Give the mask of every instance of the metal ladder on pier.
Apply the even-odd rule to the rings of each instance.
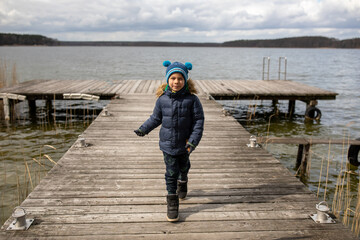
[[[287,68],[287,58],[285,57],[279,57],[278,66],[278,80],[281,80],[281,75],[283,75],[284,79],[282,80],[286,80]],[[262,76],[262,80],[265,80],[265,76],[266,74],[267,78],[266,80],[270,80],[270,57],[263,57],[263,65]],[[284,71],[281,71],[281,67],[283,63],[284,65]],[[265,71],[265,68],[267,68],[267,71]]]
[[[310,120],[314,120],[319,121],[322,115],[320,109],[316,108],[317,103],[317,99],[313,99],[306,102],[307,106],[306,107],[305,115],[305,119]],[[285,57],[279,57],[278,64],[278,80],[281,80],[281,76],[283,76],[283,80],[286,80],[287,70],[287,58]],[[262,80],[265,80],[265,75],[268,76],[266,80],[270,80],[270,57],[263,57],[263,63]],[[295,107],[295,100],[289,100],[288,111],[290,115],[290,116],[294,113]],[[276,108],[276,104],[278,103],[278,99],[273,99],[273,104]],[[282,71],[282,64],[284,64],[284,71]],[[264,70],[267,68],[267,71]]]

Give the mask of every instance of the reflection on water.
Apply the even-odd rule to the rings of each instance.
[[[0,226],[11,214],[13,208],[19,205],[54,165],[72,145],[78,137],[87,127],[109,101],[101,101],[98,103],[87,101],[55,101],[56,116],[55,123],[52,116],[48,116],[44,101],[37,101],[37,111],[36,122],[29,121],[27,105],[23,103],[17,106],[16,113],[19,120],[8,123],[1,121],[0,124],[0,216]]]

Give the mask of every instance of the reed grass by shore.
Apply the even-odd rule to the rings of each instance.
[[[310,148],[306,173],[303,177],[297,176],[299,169],[295,169],[294,165],[296,157],[296,145],[291,159],[288,159],[289,155],[284,154],[284,159],[281,159],[284,152],[277,153],[277,149],[283,149],[279,145],[275,146],[266,142],[263,147],[280,159],[280,161],[288,167],[290,171],[308,186],[316,193],[320,201],[325,200],[329,205],[332,214],[341,222],[350,228],[358,237],[360,234],[360,187],[358,172],[357,168],[351,165],[347,161],[347,151],[349,147],[348,141],[350,138],[350,133],[348,130],[348,125],[344,126],[343,145],[331,145],[333,144],[318,146],[314,145]],[[248,131],[257,136],[259,141],[263,142],[267,138],[276,131],[272,124],[285,116],[287,120],[289,116],[280,112],[278,106],[273,106],[272,111],[266,113],[266,124],[262,120],[261,134],[252,131],[252,125],[256,124],[259,112],[263,110],[262,102],[253,100],[248,103],[246,114],[241,115],[242,123],[246,129],[249,125]],[[224,102],[228,113],[239,114],[238,108],[239,102],[235,98],[233,102]],[[319,122],[303,122],[309,128],[313,125],[319,124]],[[262,112],[261,118],[265,117],[264,113]],[[260,110],[255,112],[255,108]],[[314,183],[314,179],[318,179]],[[331,180],[335,177],[335,180]]]
[[[16,68],[16,63],[10,64],[5,60],[4,60],[0,58],[0,89],[4,87],[16,85],[18,82],[18,78]],[[0,101],[0,118],[4,118],[3,100],[1,98]],[[11,69],[10,70],[9,65],[11,66]]]
[[[22,203],[22,202],[32,191],[36,187],[40,181],[47,173],[56,163],[49,155],[43,153],[37,158],[29,159],[28,156],[23,155],[23,162],[19,161],[16,165],[15,169],[7,169],[8,167],[4,160],[3,165],[4,172],[3,175],[3,181],[4,181],[1,193],[0,204],[1,209],[0,224],[1,226],[9,216],[10,212],[9,211]],[[56,150],[56,148],[50,145],[45,145],[40,148],[48,147]],[[13,183],[16,183],[16,187],[13,186]]]
[[[27,135],[26,140],[18,141],[19,137],[15,135],[23,130],[17,130],[15,125],[11,125],[7,135],[11,138],[6,140],[13,145],[17,145],[17,153],[10,153],[7,146],[0,150],[0,207],[1,211],[0,218],[0,225],[2,225],[11,214],[12,209],[21,204],[32,191],[40,182],[43,177],[47,174],[62,156],[66,152],[76,139],[85,129],[91,122],[91,115],[87,119],[89,124],[77,120],[71,123],[57,122],[55,131],[54,123],[46,121],[46,117],[42,120],[38,121],[37,125],[30,127],[36,133]],[[40,145],[34,142],[43,143],[47,141],[50,143]],[[52,141],[55,145],[51,144]]]
[[[44,104],[45,100],[38,102],[39,106],[37,107],[36,122],[32,123],[28,117],[27,105],[23,102],[19,117],[14,117],[12,122],[1,125],[6,133],[2,136],[8,136],[3,139],[5,142],[4,149],[0,149],[0,174],[1,178],[0,187],[0,206],[1,210],[0,219],[0,226],[10,216],[12,209],[22,203],[47,173],[57,162],[72,144],[74,140],[78,137],[97,115],[96,109],[91,110],[87,102],[83,103],[83,112],[88,115],[81,117],[77,116],[74,108],[78,108],[78,104],[70,101],[61,102],[53,100],[52,105]],[[61,148],[59,149],[50,143],[55,141]],[[17,149],[16,153],[10,154],[9,149]],[[22,140],[20,134],[25,134],[27,140]],[[34,142],[43,144],[32,146]],[[38,154],[34,153],[38,145]],[[50,142],[45,144],[46,139]],[[12,146],[7,145],[9,142]],[[57,111],[61,112],[58,115]]]
[[[12,64],[7,62],[6,60],[0,59],[0,88],[1,88],[18,84],[18,78],[16,68],[16,63],[14,63]],[[9,64],[10,66],[12,68],[9,68]]]

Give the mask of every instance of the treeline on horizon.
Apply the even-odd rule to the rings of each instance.
[[[247,47],[270,48],[360,48],[360,38],[341,40],[319,36],[308,36],[287,38],[275,39],[251,40],[241,40],[229,41],[221,43],[206,43],[184,42],[169,42],[147,41],[61,41],[40,35],[18,34],[0,33],[0,46],[152,46],[183,47]]]

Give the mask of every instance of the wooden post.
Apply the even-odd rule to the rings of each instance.
[[[308,158],[310,150],[310,144],[299,144],[298,152],[297,157],[296,164],[296,168],[299,169],[299,172],[301,176],[304,176],[306,173]]]
[[[52,112],[53,110],[52,105],[52,101],[51,99],[47,99],[46,102],[46,106],[47,116],[50,123],[53,119],[51,118],[52,116]]]
[[[303,156],[303,154],[304,144],[299,144],[297,156],[296,163],[296,168],[298,169],[301,165],[302,160]]]
[[[36,120],[36,100],[34,99],[28,99],[29,113],[29,117],[34,123]]]
[[[288,113],[290,117],[294,114],[295,110],[295,100],[289,100],[288,109]]]
[[[8,97],[3,97],[4,112],[5,120],[8,121],[10,120],[10,112],[9,101]]]
[[[301,165],[301,172],[302,170],[301,174],[303,175],[306,174],[308,160],[310,148],[311,145],[310,144],[306,144],[305,146],[305,150],[303,159]]]
[[[278,112],[278,99],[273,99],[272,102],[273,111],[276,115]]]

